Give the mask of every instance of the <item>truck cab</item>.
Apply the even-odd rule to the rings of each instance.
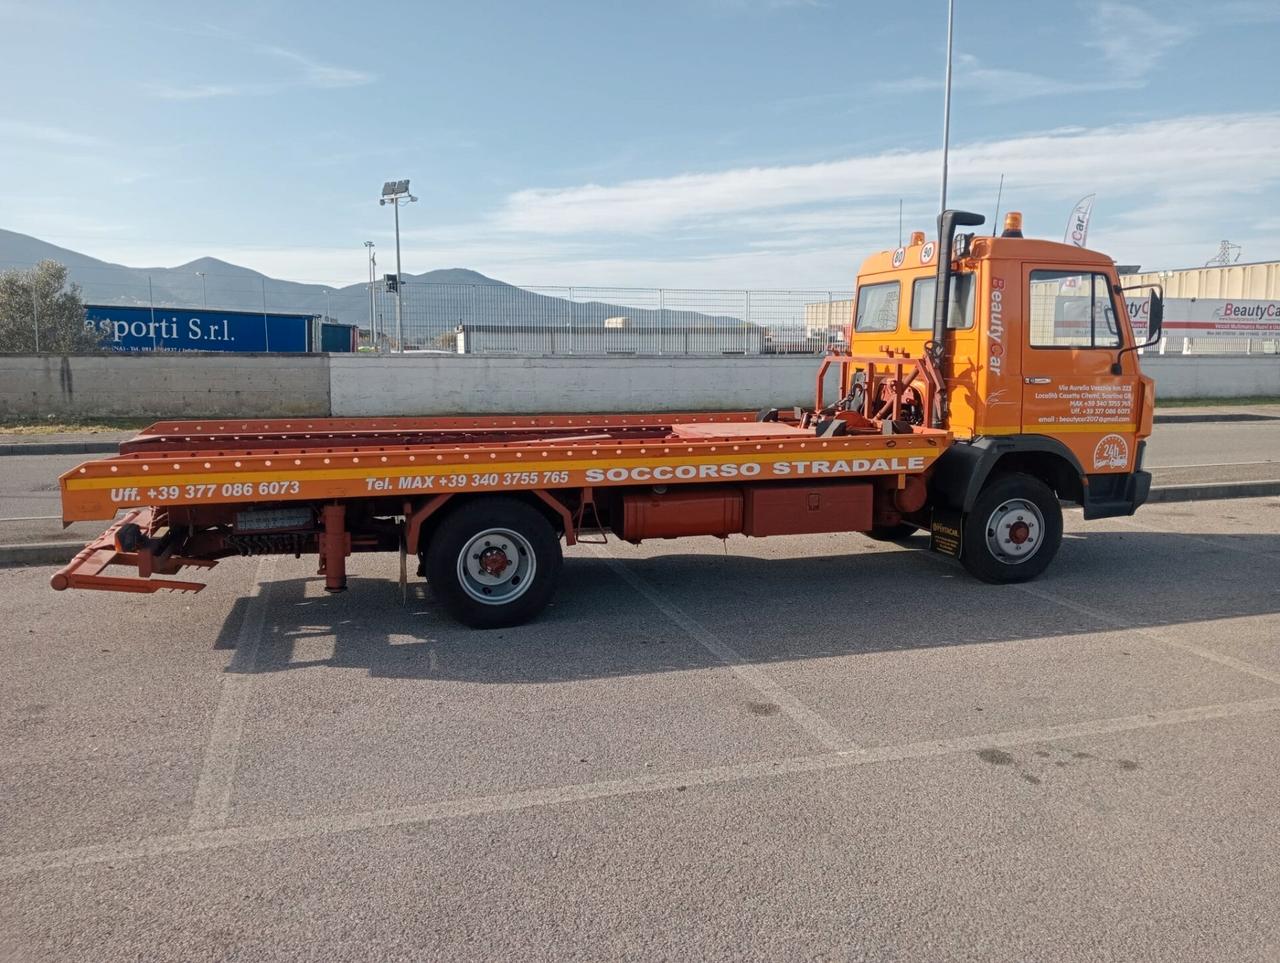
[[[943,386],[930,412],[907,406],[916,421],[947,428],[958,442],[942,458],[931,480],[931,504],[967,513],[992,472],[1019,472],[1042,480],[1061,500],[1082,505],[1086,519],[1132,514],[1148,495],[1151,477],[1142,469],[1143,449],[1152,427],[1154,383],[1140,371],[1137,340],[1113,259],[1101,253],[1058,242],[1023,237],[1020,213],[1009,213],[1001,236],[947,235],[953,224],[942,224],[942,241],[928,240],[916,231],[906,246],[872,255],[861,266],[848,334],[851,356],[897,354],[934,360]],[[844,393],[859,391],[857,366],[847,366]],[[1158,331],[1161,310],[1159,294],[1153,292],[1151,333]],[[980,222],[980,216],[948,211],[940,221],[961,217]],[[937,295],[940,284],[946,289],[945,313]],[[872,391],[888,392],[890,386],[878,381]],[[916,385],[915,399],[925,398],[924,385]]]

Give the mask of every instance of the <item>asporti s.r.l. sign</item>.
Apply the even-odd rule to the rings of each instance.
[[[310,350],[312,315],[280,314],[202,309],[187,309],[86,305],[86,326],[102,335],[102,347],[108,350],[131,352],[160,351],[305,352]]]

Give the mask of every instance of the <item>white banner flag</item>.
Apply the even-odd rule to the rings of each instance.
[[[1087,235],[1095,194],[1090,194],[1079,201],[1075,206],[1068,221],[1064,236],[1064,242],[1082,248],[1086,246]]]

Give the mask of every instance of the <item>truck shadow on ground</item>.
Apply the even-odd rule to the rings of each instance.
[[[542,683],[700,669],[723,665],[708,647],[727,646],[748,662],[761,664],[891,651],[1074,636],[1268,614],[1280,611],[1280,535],[1180,535],[1153,532],[1069,534],[1052,569],[1026,589],[980,584],[949,560],[929,555],[925,537],[912,538],[909,550],[872,544],[854,535],[823,543],[824,550],[849,546],[848,554],[773,558],[736,554],[679,554],[629,557],[624,545],[616,562],[590,555],[567,557],[560,587],[553,604],[531,625],[477,632],[451,621],[421,580],[411,580],[405,604],[395,581],[355,577],[348,592],[326,596],[317,577],[290,577],[287,569],[269,586],[267,619],[251,672],[276,672],[312,667],[357,668],[375,677],[495,683]],[[234,648],[250,600],[238,599],[224,624],[216,647]],[[669,609],[665,612],[622,578],[614,565],[623,566]]]

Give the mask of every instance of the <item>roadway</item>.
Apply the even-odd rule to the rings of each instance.
[[[0,822],[0,958],[29,961],[795,958],[878,960],[1272,960],[1280,957],[1280,807],[1280,511],[1275,498],[1146,506],[1137,517],[1087,524],[1070,512],[1061,556],[1044,578],[1024,587],[985,587],[923,545],[887,546],[852,535],[574,547],[556,603],[532,626],[480,634],[451,624],[417,580],[402,605],[392,558],[356,557],[350,592],[326,596],[310,559],[235,559],[218,566],[200,596],[50,592],[47,568],[1,568],[0,770],[6,816]],[[1184,432],[1173,431],[1160,457],[1185,459]]]
[[[1148,463],[1155,469],[1182,466],[1214,465],[1219,466],[1259,463],[1280,464],[1280,418],[1255,421],[1157,424],[1148,443]]]
[[[1280,479],[1280,411],[1274,416],[1251,421],[1229,422],[1157,424],[1148,445],[1147,465],[1154,470],[1156,485],[1215,481]],[[60,474],[96,456],[90,455],[0,455],[0,545],[35,541],[89,539],[105,526],[81,523],[64,532],[57,517],[60,509],[56,482]]]

